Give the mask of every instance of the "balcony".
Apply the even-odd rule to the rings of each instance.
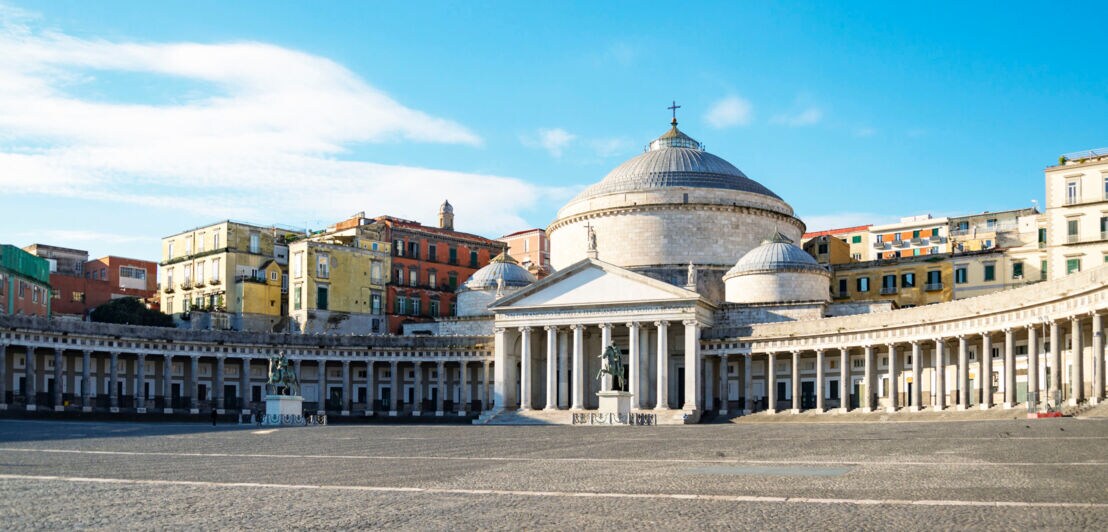
[[[192,282],[190,279],[185,279],[181,284],[180,286],[182,290],[188,290],[192,288],[193,287]]]
[[[221,284],[221,280],[218,278],[214,278],[210,280],[209,279],[208,284],[214,286]]]
[[[943,288],[943,282],[939,282],[935,283],[925,283],[925,291],[931,292],[934,291],[941,291]]]
[[[1047,247],[1047,243],[1045,242],[1040,242],[1042,241],[1038,242],[1038,248],[1040,249],[1044,249]]]
[[[264,276],[244,275],[238,275],[234,278],[236,282],[245,282],[265,284],[266,280]]]
[[[915,246],[920,246],[924,245],[924,239],[920,237],[916,237],[911,239],[911,244]]]
[[[897,293],[897,288],[895,287],[882,287],[880,290],[880,294],[883,295],[893,295]]]
[[[1079,235],[1075,234],[1070,234],[1068,235],[1067,236],[1066,243],[1068,244],[1072,244],[1080,242],[1079,241]]]
[[[874,242],[873,244],[873,248],[879,250],[883,250],[890,249],[891,247],[890,243],[884,242]]]
[[[902,240],[898,240],[893,243],[895,247],[902,248],[906,248],[910,245],[909,241]]]
[[[175,291],[175,289],[170,285],[165,288],[165,293],[174,293]]]

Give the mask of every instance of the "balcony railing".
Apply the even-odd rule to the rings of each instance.
[[[186,279],[180,285],[182,290],[188,290],[192,288],[192,283],[190,279]]]
[[[943,289],[943,284],[944,283],[940,282],[935,283],[925,283],[925,291],[939,291]]]
[[[903,248],[909,247],[910,244],[909,241],[902,240],[898,240],[893,242],[896,247]]]
[[[244,275],[238,275],[234,278],[236,282],[243,282],[262,283],[262,284],[266,283],[266,279],[262,276]]]
[[[1075,234],[1071,234],[1067,235],[1067,243],[1069,244],[1078,243],[1079,241],[1079,235]]]
[[[883,295],[889,295],[896,294],[897,292],[897,288],[895,287],[882,287],[880,290],[880,294]]]
[[[175,290],[172,286],[168,286],[165,288],[165,292],[168,293],[174,293],[175,291]]]
[[[919,246],[924,245],[924,239],[919,237],[916,237],[911,239],[911,241],[910,241],[912,245]]]
[[[1038,247],[1039,249],[1043,249],[1047,247],[1047,243],[1045,242],[1038,242]]]
[[[873,247],[875,248],[873,249],[883,250],[890,249],[891,247],[890,243],[886,242],[874,242]]]
[[[221,284],[221,280],[218,278],[213,278],[208,281],[208,284],[213,286]]]

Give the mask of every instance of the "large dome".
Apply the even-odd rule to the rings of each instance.
[[[575,198],[573,202],[609,194],[646,191],[670,187],[709,188],[741,191],[764,195],[779,199],[777,195],[761,184],[747,177],[742,171],[723,159],[705,151],[700,143],[683,133],[673,124],[671,130],[651,143],[645,152],[625,162],[613,170],[599,182],[587,188]]]
[[[769,273],[787,271],[814,271],[826,273],[826,269],[821,265],[809,254],[799,247],[793,244],[792,240],[777,232],[770,238],[764,241],[761,245],[745,254],[724,276],[725,280],[733,276],[760,273]]]

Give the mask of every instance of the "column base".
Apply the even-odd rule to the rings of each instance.
[[[147,409],[144,407],[140,408],[136,408],[136,413],[143,414],[147,413]]]
[[[365,410],[363,413],[364,416],[369,417],[370,417],[374,415],[374,411],[370,410]]]
[[[963,411],[967,410],[967,409],[966,405],[962,404],[958,404],[956,408],[956,411]]]
[[[440,410],[439,410],[435,412],[435,416],[438,417],[442,417],[444,414],[444,412]]]
[[[741,412],[742,415],[750,415],[752,412],[752,410],[748,409],[743,409]]]
[[[895,406],[889,406],[885,408],[886,413],[894,413],[897,411],[897,407]]]
[[[350,415],[350,411],[348,410],[342,410],[341,412],[340,410],[340,415],[344,416],[348,416]]]
[[[920,411],[920,407],[915,405],[913,405],[908,408],[909,413],[910,412],[918,412]]]
[[[422,411],[412,411],[412,415],[415,416],[420,416],[422,415]]]
[[[64,406],[56,405],[53,407],[53,411],[58,412],[64,412],[65,408]]]
[[[459,416],[466,416],[467,414],[467,412],[463,410],[462,411],[458,411],[456,414]]]
[[[548,406],[543,409],[543,411],[550,412],[560,410],[556,407],[552,406]]]
[[[727,416],[728,414],[728,410],[724,409],[720,409],[717,415],[722,416]]]
[[[1099,405],[1103,400],[1097,397],[1094,397],[1089,400],[1090,405]]]
[[[1011,409],[1015,407],[1014,403],[1006,402],[1004,403],[1003,404],[1003,408],[1006,409]]]
[[[164,414],[172,414],[174,413],[174,409],[172,408],[164,408],[163,411]]]
[[[189,411],[190,414],[199,414],[200,412],[201,411],[197,408],[190,408]],[[118,411],[117,407],[112,409],[113,412]]]
[[[869,407],[863,407],[861,410],[862,413],[872,413],[873,411],[873,409]]]
[[[1072,398],[1067,401],[1067,403],[1071,406],[1077,406],[1080,404],[1081,400],[1077,398]]]
[[[827,409],[822,405],[817,405],[815,409],[814,410],[818,413],[825,413]]]
[[[92,407],[88,406],[84,406],[83,408],[82,406],[82,412],[87,413],[91,412],[93,411]]]
[[[989,410],[991,407],[991,405],[989,404],[983,404],[979,405],[979,407],[980,410]]]
[[[851,412],[849,407],[840,407],[837,409],[839,413],[843,413],[843,414]]]
[[[794,408],[787,411],[791,414],[800,414],[801,412],[801,410],[797,408]]]
[[[389,412],[389,416],[392,417],[396,417],[398,414],[399,413],[395,410],[390,410]]]

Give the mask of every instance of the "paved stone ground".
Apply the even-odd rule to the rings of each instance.
[[[336,426],[279,430],[178,424],[0,421],[0,521],[5,529],[232,528],[543,529],[656,528],[1007,529],[1108,529],[1108,418],[955,422],[730,424],[684,427]]]

